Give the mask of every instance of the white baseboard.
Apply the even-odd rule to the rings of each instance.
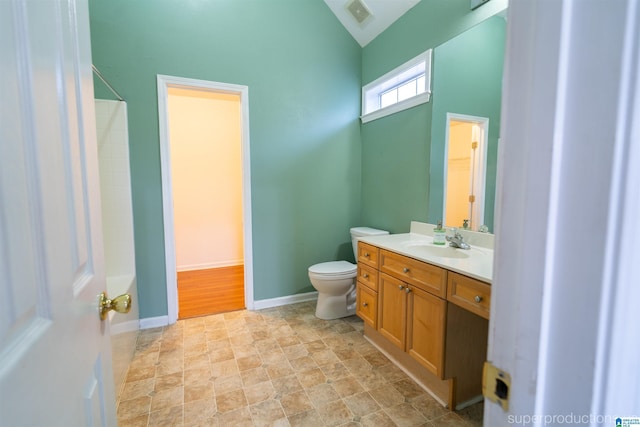
[[[233,260],[217,262],[209,263],[196,264],[184,265],[176,266],[176,271],[179,272],[208,269],[235,266],[244,264],[244,259],[239,259],[237,260]]]
[[[287,296],[261,300],[257,300],[253,302],[253,310],[257,310],[281,306],[301,302],[317,300],[318,293],[315,291],[301,294],[296,294]]]
[[[309,301],[313,301],[317,300],[317,291],[310,292],[301,294],[297,294],[269,299],[253,301],[253,304],[247,304],[248,310],[258,310],[281,306],[291,304]],[[168,316],[156,316],[158,317],[143,318],[139,320],[140,330],[166,326],[168,325]]]
[[[138,331],[140,328],[140,323],[137,319],[118,323],[111,323],[110,327],[110,331],[111,335],[116,335],[129,332]]]
[[[145,329],[149,329],[153,328],[166,326],[169,324],[167,315],[161,316],[146,318],[141,318],[139,321],[140,328],[141,330]]]

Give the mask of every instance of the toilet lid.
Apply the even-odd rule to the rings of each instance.
[[[308,271],[312,273],[327,275],[339,275],[349,273],[353,273],[357,271],[357,265],[351,263],[346,261],[334,261],[332,262],[327,262],[316,264],[310,267],[309,267]]]

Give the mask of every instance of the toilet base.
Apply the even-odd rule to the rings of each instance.
[[[345,294],[336,296],[319,293],[317,302],[315,316],[324,320],[331,320],[355,315],[356,308],[355,299],[355,285]]]

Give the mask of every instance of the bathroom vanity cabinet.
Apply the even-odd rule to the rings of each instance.
[[[358,244],[357,308],[356,313],[365,323],[365,336],[425,388],[429,389],[446,406],[459,409],[478,400],[481,395],[482,367],[486,357],[490,295],[490,285],[472,278],[420,260],[363,242]]]

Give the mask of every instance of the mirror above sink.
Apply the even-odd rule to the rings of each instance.
[[[432,224],[442,220],[446,227],[463,227],[463,220],[468,219],[470,230],[478,230],[481,225],[486,224],[491,232],[493,228],[498,145],[500,124],[502,79],[506,30],[505,11],[486,20],[434,49],[433,63],[432,122],[428,219]],[[463,143],[453,138],[459,133],[452,126],[469,125],[468,139]],[[456,152],[454,144],[463,144],[462,154]],[[458,215],[451,215],[456,204],[461,211]],[[483,127],[474,130],[474,125]]]

